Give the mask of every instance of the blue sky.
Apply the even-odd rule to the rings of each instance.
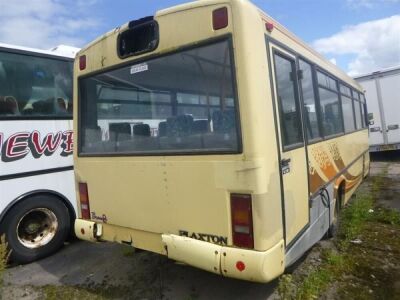
[[[336,62],[340,67],[351,74],[363,73],[400,64],[400,0],[253,0],[254,3],[301,38],[321,52],[329,59]],[[2,23],[0,30],[0,42],[40,48],[49,48],[59,44],[66,44],[80,47],[105,32],[130,20],[153,14],[159,9],[186,2],[185,0],[165,0],[161,1],[151,0],[143,1],[131,0],[0,0],[0,16]]]

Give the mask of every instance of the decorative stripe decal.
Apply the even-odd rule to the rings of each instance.
[[[48,169],[33,171],[20,173],[14,174],[4,175],[0,176],[0,181],[2,181],[20,178],[35,176],[61,172],[73,170],[73,166],[66,166],[68,167],[63,167]]]
[[[322,145],[312,149],[311,152],[312,155],[318,164],[321,170],[328,180],[330,180],[338,173],[338,169],[337,171],[334,166],[331,162],[328,155],[324,150]]]
[[[309,166],[310,184],[310,194],[311,194],[315,193],[318,189],[326,183],[324,179],[322,179],[315,168],[309,162]]]
[[[364,153],[356,158],[355,160],[346,166],[340,154],[339,148],[336,142],[331,142],[327,144],[329,154],[325,150],[323,145],[318,146],[311,149],[311,154],[320,170],[320,172],[309,160],[310,194],[312,195],[318,191],[323,186],[339,175],[339,177],[335,181],[335,189],[338,185],[343,179],[346,182],[345,187],[346,192],[350,190],[362,180],[362,172],[355,176],[349,173],[348,168],[362,157]],[[332,161],[329,157],[332,156]]]
[[[338,147],[336,143],[331,143],[328,145],[329,149],[329,150],[333,157],[335,163],[338,169],[338,170],[342,170],[346,168],[346,167],[340,154],[339,148]],[[349,173],[347,169],[344,173],[344,177],[345,176],[347,180],[354,180],[358,178],[358,176],[354,176]]]

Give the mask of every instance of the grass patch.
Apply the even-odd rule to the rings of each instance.
[[[288,274],[283,274],[279,279],[278,290],[279,297],[283,300],[287,300],[294,299],[295,291],[295,285],[293,281],[292,275]]]
[[[279,280],[278,291],[279,296],[281,300],[304,299],[316,299],[326,288],[329,284],[334,278],[334,273],[332,273],[328,266],[324,264],[321,266],[310,271],[307,276],[305,276],[300,280],[292,275],[288,274],[282,275]]]
[[[134,247],[125,245],[122,249],[122,255],[126,257],[130,257],[134,256],[135,252],[135,248]]]
[[[133,283],[132,286],[127,286],[109,285],[105,284],[94,284],[74,286],[60,285],[49,285],[41,287],[36,287],[35,290],[41,295],[40,299],[50,300],[67,299],[75,299],[79,300],[84,299],[92,300],[115,299],[157,299],[162,298],[157,294],[158,291],[144,284],[139,287]]]
[[[63,286],[45,286],[39,289],[42,295],[43,299],[47,300],[70,299],[85,299],[96,300],[105,299],[104,297],[95,293],[96,292],[86,290],[82,288]]]
[[[278,293],[281,299],[288,300],[297,299],[295,300],[312,299],[317,299],[336,278],[342,274],[343,270],[348,270],[349,263],[343,255],[331,249],[327,250],[323,250],[321,254],[322,261],[320,265],[313,267],[308,274],[297,278],[289,274],[281,276],[278,287]]]
[[[365,224],[365,222],[371,218],[372,214],[371,210],[372,210],[374,203],[372,194],[359,194],[357,198],[349,204],[346,208],[341,211],[339,231],[338,232],[338,242],[342,247],[346,247],[350,241],[356,238],[361,232]]]
[[[298,289],[296,295],[296,299],[317,299],[320,294],[322,293],[333,278],[333,274],[330,272],[329,268],[323,267],[322,268],[315,270],[308,275]]]
[[[378,207],[374,212],[372,216],[372,219],[378,222],[387,224],[392,225],[400,225],[400,213],[394,210]]]
[[[322,258],[325,263],[326,261],[326,266],[332,273],[336,275],[340,273],[343,270],[349,267],[348,263],[343,255],[333,250],[327,250],[322,253]]]

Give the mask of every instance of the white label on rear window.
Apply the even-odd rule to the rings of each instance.
[[[130,70],[130,74],[133,74],[146,71],[148,70],[148,65],[145,63],[141,64],[140,64],[132,66]]]

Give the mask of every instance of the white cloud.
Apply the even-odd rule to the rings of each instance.
[[[99,1],[97,0],[77,0],[77,5],[81,7],[85,7],[94,5],[95,4]]]
[[[341,31],[329,37],[318,39],[312,44],[318,51],[336,57],[350,55],[354,57],[347,66],[349,74],[353,75],[371,72],[381,68],[385,68],[400,64],[400,15],[396,15],[391,17],[363,23],[357,25],[344,27]]]
[[[332,63],[332,64],[337,65],[337,62],[335,58],[332,58],[328,60]]]
[[[85,43],[84,34],[95,28],[99,24],[98,20],[88,16],[85,12],[88,6],[96,4],[97,0],[78,0],[74,5],[69,1],[64,3],[59,0],[0,0],[0,17],[1,21],[0,32],[0,42],[44,49],[47,49],[62,44],[80,47]],[[79,9],[86,6],[85,10]]]
[[[366,8],[371,9],[379,5],[386,4],[390,4],[399,3],[400,1],[400,0],[347,0],[346,2],[349,7],[355,9]]]

